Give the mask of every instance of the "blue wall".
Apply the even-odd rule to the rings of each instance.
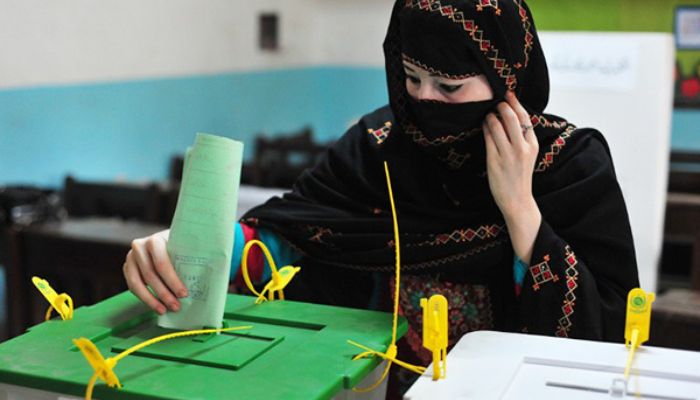
[[[688,109],[676,109],[673,113],[672,121],[673,125],[672,129],[671,146],[673,150],[691,151],[700,152],[700,110]]]
[[[383,68],[318,67],[247,73],[236,73],[208,76],[10,90],[0,91],[0,185],[20,183],[59,187],[65,175],[71,173],[82,179],[114,179],[119,177],[131,180],[165,179],[171,155],[183,152],[198,131],[218,134],[246,141],[246,158],[252,155],[252,138],[260,132],[275,134],[295,131],[306,125],[311,125],[319,142],[335,139],[358,117],[386,103],[387,99]],[[676,110],[673,119],[672,148],[700,151],[700,136],[696,132],[700,124],[700,111]]]
[[[170,156],[183,152],[192,142],[196,132],[208,132],[243,140],[247,143],[246,158],[252,155],[252,138],[261,131],[270,134],[293,132],[308,124],[313,128],[316,140],[322,142],[336,138],[355,120],[365,113],[383,105],[387,102],[385,79],[381,68],[324,68],[320,67],[252,73],[237,73],[209,76],[11,90],[0,91],[0,185],[22,183],[58,187],[68,172],[82,179],[113,179],[120,177],[130,180],[165,179]]]

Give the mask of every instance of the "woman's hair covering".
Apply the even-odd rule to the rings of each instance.
[[[529,10],[521,0],[466,1],[400,0],[395,5],[385,45],[391,105],[366,115],[332,146],[314,168],[303,173],[291,192],[248,211],[241,222],[272,230],[302,254],[302,271],[289,287],[289,297],[366,308],[373,292],[382,287],[372,278],[393,271],[395,254],[392,221],[382,162],[389,164],[401,235],[402,272],[418,276],[427,274],[446,282],[476,283],[487,286],[495,329],[523,330],[552,335],[622,340],[626,293],[638,283],[634,251],[627,213],[605,139],[594,129],[577,129],[560,118],[541,113],[547,102],[548,87],[546,67]],[[504,219],[490,192],[483,145],[472,147],[473,155],[461,168],[451,169],[408,139],[399,120],[406,104],[403,72],[401,67],[400,14],[405,7],[430,21],[461,26],[470,49],[478,49],[482,66],[497,94],[511,87],[530,111],[540,148],[534,170],[533,193],[543,219],[518,301],[513,289],[513,253]]]
[[[503,99],[508,89],[514,91],[525,108],[533,117],[536,134],[541,142],[548,142],[559,135],[567,126],[564,120],[552,116],[548,125],[535,123],[549,101],[549,83],[547,65],[529,9],[522,0],[478,0],[474,1],[424,0],[405,0],[395,2],[384,46],[388,91],[391,106],[397,125],[390,140],[409,140],[451,169],[484,169],[485,157],[485,145],[480,120]],[[404,59],[445,77],[461,77],[479,72],[485,74],[494,94],[493,102],[450,104],[429,104],[413,102],[406,89],[406,78],[403,65]],[[464,113],[473,113],[477,123],[459,130],[438,132],[430,127],[455,126],[453,119],[475,121]]]
[[[459,1],[439,0],[399,0],[395,4],[384,46],[388,86],[391,106],[398,121],[405,127],[407,96],[402,59],[405,55],[425,65],[452,75],[465,74],[464,60],[476,60],[486,75],[496,98],[503,98],[507,90],[513,90],[530,113],[539,114],[545,110],[549,96],[549,82],[547,66],[530,10],[522,0],[463,0]]]

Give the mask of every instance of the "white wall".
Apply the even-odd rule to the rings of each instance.
[[[393,0],[182,0],[0,0],[0,89],[183,76],[323,65],[384,67],[382,45]],[[554,76],[551,112],[558,112],[576,122],[601,128],[610,140],[623,188],[629,204],[645,288],[654,289],[662,215],[659,193],[654,192],[653,203],[644,204],[649,199],[644,192],[650,173],[660,174],[655,187],[665,183],[665,170],[660,161],[645,164],[635,160],[645,173],[624,167],[628,151],[623,140],[642,131],[646,148],[659,144],[658,151],[668,151],[667,137],[659,138],[650,135],[666,133],[667,121],[661,118],[648,132],[620,126],[628,121],[637,122],[636,115],[650,116],[655,112],[668,112],[670,83],[664,89],[661,80],[654,84],[634,78],[633,85],[645,85],[630,98],[657,100],[641,103],[649,108],[627,108],[624,93],[602,91],[595,87],[579,88],[576,96],[561,96]],[[258,15],[263,12],[279,12],[281,49],[275,54],[258,50]],[[651,59],[673,60],[671,54],[665,54]],[[648,75],[657,77],[664,74],[659,70]],[[652,221],[651,229],[645,229],[647,220]],[[626,111],[626,117],[619,117],[617,112]],[[650,51],[639,51],[646,56]]]
[[[384,56],[382,46],[385,36],[393,4],[393,0],[312,0],[315,29],[319,38],[317,60],[321,64],[339,65],[346,66],[351,65],[384,67]]]
[[[672,103],[674,46],[672,35],[662,33],[582,33],[548,32],[540,35],[549,64],[552,87],[549,112],[562,115],[579,127],[594,127],[601,131],[609,143],[618,178],[627,206],[634,238],[641,285],[646,290],[656,291],[658,265],[660,260],[667,186]]]
[[[393,1],[282,0],[147,0],[67,0],[59,1],[25,0],[0,0],[0,47],[3,53],[0,59],[0,89],[19,87],[209,74],[226,72],[319,65],[348,65],[383,66],[381,46]],[[258,50],[258,15],[263,12],[277,12],[280,17],[280,50],[274,53]]]

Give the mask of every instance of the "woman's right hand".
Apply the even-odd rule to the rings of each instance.
[[[128,288],[149,307],[161,315],[168,310],[177,312],[180,308],[179,298],[187,297],[187,289],[178,277],[167,253],[166,246],[169,235],[169,230],[165,230],[146,237],[133,240],[131,244],[131,249],[128,253],[123,268],[124,274]]]

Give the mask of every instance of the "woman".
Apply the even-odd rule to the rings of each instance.
[[[450,303],[450,343],[472,330],[492,329],[591,339],[622,341],[626,294],[639,283],[627,212],[604,137],[594,129],[579,129],[559,117],[543,114],[549,91],[547,66],[529,9],[522,0],[398,0],[395,5],[384,45],[390,104],[363,117],[327,153],[321,163],[300,177],[292,192],[253,209],[241,220],[246,229],[272,233],[300,255],[302,270],[287,291],[288,297],[355,307],[389,308],[394,257],[391,216],[382,165],[386,159],[391,170],[402,238],[401,311],[411,325],[405,342],[427,363],[430,355],[420,352],[420,298],[442,292]],[[124,268],[131,290],[143,294],[147,283],[137,278],[153,270],[144,254],[163,260],[163,238],[137,240]],[[163,280],[154,287],[158,297],[170,299],[182,287],[170,268],[161,268]]]

